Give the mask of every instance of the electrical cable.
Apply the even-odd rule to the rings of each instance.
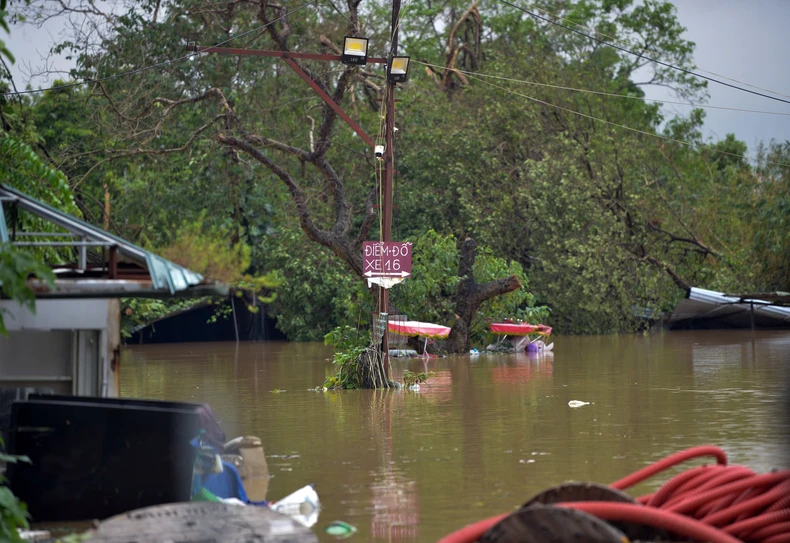
[[[784,103],[790,104],[790,100],[768,95],[761,92],[748,89],[707,76],[695,72],[642,54],[636,53],[622,46],[608,42],[552,20],[548,18],[530,11],[507,0],[499,0],[503,3],[530,15],[534,17],[582,36],[621,51],[647,60],[666,67],[703,79],[745,92]]]
[[[169,60],[160,62],[155,64],[100,78],[92,78],[56,86],[46,88],[25,90],[0,93],[3,96],[9,96],[39,93],[54,90],[60,90],[74,87],[86,84],[107,81],[117,79],[155,69],[181,61],[203,53],[200,51],[194,51],[185,55]],[[308,2],[293,10],[280,16],[266,24],[244,32],[212,46],[213,47],[220,47],[234,40],[264,29],[270,26],[280,20],[308,6],[312,5],[312,2]]]
[[[728,107],[703,104],[699,104],[657,99],[653,99],[637,96],[612,93],[608,92],[577,88],[546,83],[542,83],[477,72],[472,72],[455,68],[453,70],[468,75],[491,78],[505,81],[561,90],[619,98],[662,103],[666,104],[679,105],[698,108],[706,108],[751,113],[784,116],[790,116],[790,111],[789,113]],[[443,69],[447,67],[414,60],[410,62],[434,68]]]
[[[617,38],[600,31],[575,22],[533,3],[529,4],[535,9],[556,18],[564,21],[577,27],[607,38],[617,43],[624,44],[623,40],[618,40]],[[773,90],[761,87],[738,80],[712,71],[696,67],[696,70],[710,74],[736,83],[774,94],[790,99],[790,96]],[[659,51],[646,47],[645,50],[656,54],[663,54]]]
[[[537,103],[557,109],[612,126],[640,134],[694,148],[710,149],[709,145],[684,141],[674,138],[650,132],[600,118],[568,108],[547,102],[543,100],[496,85],[474,75],[468,74],[471,78],[498,89],[527,99]],[[712,149],[713,152],[745,159],[752,160],[749,156],[717,149]],[[790,164],[786,163],[770,161],[765,161],[765,163],[784,167],[790,167]]]

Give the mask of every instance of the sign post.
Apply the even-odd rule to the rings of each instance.
[[[383,311],[377,317],[383,321],[382,340],[383,353],[382,353],[386,377],[388,378],[388,350],[389,346],[388,333],[389,314],[388,289],[394,285],[400,283],[407,277],[411,276],[412,266],[412,243],[385,241],[374,242],[368,241],[363,243],[363,274],[367,279],[368,285],[377,284],[381,287],[382,305]]]
[[[385,284],[394,284],[401,281],[407,277],[411,276],[412,266],[412,244],[399,242],[368,242],[363,243],[363,274],[372,283],[380,284],[385,288],[389,288]],[[399,281],[378,281],[381,279],[399,279]]]

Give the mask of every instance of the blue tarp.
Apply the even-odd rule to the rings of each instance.
[[[210,473],[201,475],[201,486],[219,498],[236,498],[245,503],[249,503],[249,501],[240,476],[237,469],[233,464],[224,461],[222,462],[223,470],[221,473]]]

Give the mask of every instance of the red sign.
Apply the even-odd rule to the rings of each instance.
[[[412,265],[412,244],[400,242],[368,242],[363,243],[363,272],[365,277],[407,277],[411,275]]]

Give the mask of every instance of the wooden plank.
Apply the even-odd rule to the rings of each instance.
[[[250,542],[273,543],[318,543],[318,539],[313,532],[289,517],[260,506],[243,506],[209,502],[185,502],[150,507],[115,516],[100,523],[98,528],[90,532],[90,543],[156,543],[164,541],[183,543],[246,543]]]

